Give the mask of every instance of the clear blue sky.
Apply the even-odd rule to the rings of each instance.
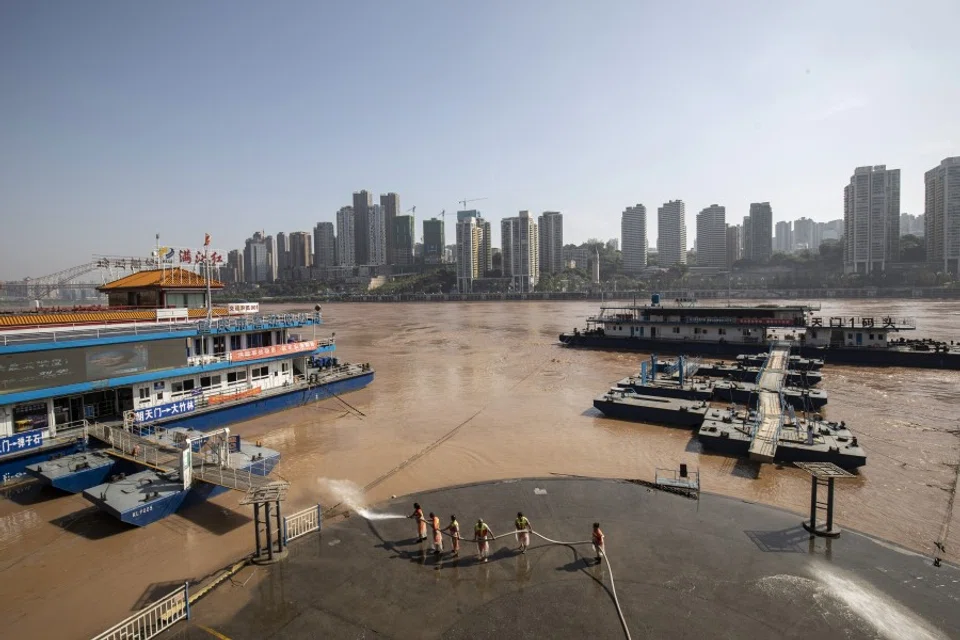
[[[94,253],[145,254],[158,231],[166,244],[199,246],[204,232],[212,232],[217,249],[237,248],[252,231],[308,230],[319,220],[330,220],[356,189],[399,192],[404,209],[416,204],[418,237],[422,218],[457,209],[459,198],[488,197],[476,204],[493,224],[521,209],[563,211],[566,241],[619,236],[620,211],[637,202],[647,205],[651,245],[656,237],[656,206],[672,198],[686,200],[689,244],[693,244],[695,212],[712,203],[725,204],[729,221],[739,222],[751,201],[771,201],[776,221],[804,216],[825,220],[842,217],[842,189],[856,165],[881,164],[902,169],[902,211],[923,212],[923,172],[960,151],[960,1],[855,1],[531,2],[301,2],[205,1],[129,2],[8,0],[0,4],[0,210],[4,224],[0,279],[38,276],[84,262]]]

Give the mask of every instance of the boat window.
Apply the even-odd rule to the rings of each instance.
[[[675,333],[679,334],[680,332],[680,328],[678,327],[672,327],[673,333]]]
[[[235,384],[246,380],[246,370],[239,370],[241,371],[231,372],[227,374],[227,380],[228,384]]]
[[[269,374],[269,367],[267,366],[257,368],[253,368],[251,372],[251,376],[254,380],[266,378]]]
[[[150,389],[147,387],[141,387],[139,390],[139,399],[144,400],[150,398]]]
[[[230,350],[233,351],[240,350],[242,347],[242,335],[230,335]]]
[[[289,371],[289,364],[284,362],[281,366],[281,370],[284,374],[285,373]]]
[[[226,351],[226,340],[225,336],[213,336],[213,354],[217,356],[221,356],[225,355]]]
[[[204,376],[200,378],[200,384],[202,388],[219,387],[221,384],[222,379],[220,375],[216,375],[214,376]]]

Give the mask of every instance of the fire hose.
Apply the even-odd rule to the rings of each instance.
[[[607,570],[610,581],[610,592],[615,605],[620,622],[627,640],[632,640],[616,591],[613,573],[608,556],[604,549],[601,547],[597,550],[607,562]],[[593,544],[592,540],[570,542],[553,540],[532,529],[525,530],[535,535],[550,544],[573,547],[578,545]],[[515,531],[480,539],[476,538],[468,539],[457,536],[461,542],[478,542],[483,541],[487,542],[511,536],[515,536],[525,531]],[[454,535],[442,529],[441,528],[440,533],[454,539]],[[432,525],[424,519],[419,519],[432,528]]]

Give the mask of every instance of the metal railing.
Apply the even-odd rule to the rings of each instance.
[[[190,618],[189,583],[185,584],[161,599],[93,638],[92,640],[147,640],[156,636],[165,631],[179,621]]]
[[[168,470],[176,466],[179,456],[174,450],[165,450],[161,445],[129,432],[118,426],[111,426],[95,423],[87,427],[88,436],[94,437],[108,444],[114,450],[125,457],[158,469]]]
[[[29,328],[35,331],[12,330],[2,336],[2,345],[60,342],[87,339],[98,339],[121,336],[187,332],[200,333],[226,333],[250,330],[300,327],[323,323],[321,313],[306,313],[265,314],[219,317],[208,322],[204,317],[183,322],[175,322],[163,320],[136,320],[110,325],[106,323],[92,328],[90,324],[79,324],[59,325],[55,328],[48,328],[41,325]]]
[[[321,530],[322,526],[322,510],[319,504],[313,507],[310,507],[298,512],[284,517],[283,522],[283,537],[285,543],[312,532]]]

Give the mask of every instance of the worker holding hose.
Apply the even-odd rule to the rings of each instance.
[[[451,535],[452,541],[453,557],[458,557],[459,555],[460,527],[455,515],[451,515],[451,520],[446,530]]]
[[[528,519],[524,516],[522,512],[518,512],[515,522],[515,527],[517,531],[517,536],[519,544],[519,550],[521,554],[525,553],[526,548],[529,546],[530,534],[532,527]]]
[[[422,542],[426,540],[426,522],[424,518],[422,509],[419,503],[414,503],[414,512],[408,517],[416,520],[418,537],[417,542]]]
[[[442,542],[442,530],[440,526],[440,518],[431,512],[429,515],[429,519],[433,532],[433,543],[434,549],[433,551],[434,555],[441,555],[443,547]]]
[[[492,531],[486,523],[480,518],[475,526],[475,537],[478,549],[478,558],[485,562],[488,560],[487,555],[489,547],[489,539],[493,539],[494,535]]]
[[[596,552],[596,559],[599,564],[602,560],[602,556],[604,552],[604,535],[600,528],[600,524],[596,521],[593,525],[592,540],[595,552]]]

